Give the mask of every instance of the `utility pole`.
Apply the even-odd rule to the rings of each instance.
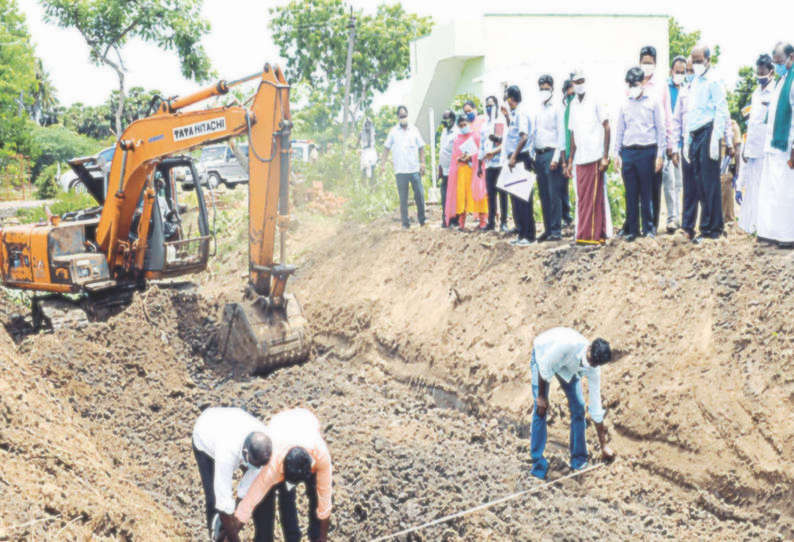
[[[350,102],[350,90],[352,74],[352,56],[354,48],[355,36],[355,17],[352,5],[350,8],[350,18],[348,26],[349,33],[348,38],[348,48],[346,62],[345,92],[344,99],[343,122],[343,145],[346,144],[348,133],[348,121]]]

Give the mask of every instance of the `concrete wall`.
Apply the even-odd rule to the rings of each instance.
[[[561,83],[577,67],[585,71],[590,92],[598,97],[615,114],[625,94],[624,74],[632,65],[637,65],[640,47],[651,44],[657,48],[658,78],[666,78],[669,64],[667,16],[515,14],[503,15],[490,14],[473,21],[458,21],[435,29],[431,35],[416,41],[412,49],[412,67],[411,90],[407,101],[412,118],[426,138],[429,134],[427,115],[430,107],[434,108],[437,121],[456,93],[470,92],[483,96],[493,94],[501,97],[504,84],[518,84],[522,89],[526,106],[533,107],[537,102],[537,78],[546,72],[553,76],[558,100]]]

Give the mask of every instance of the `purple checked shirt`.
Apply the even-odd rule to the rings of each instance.
[[[657,145],[657,157],[662,158],[666,148],[667,136],[664,110],[660,101],[655,95],[643,95],[636,99],[628,97],[620,109],[617,121],[616,132],[615,150],[618,155],[623,147],[632,146],[642,146]]]

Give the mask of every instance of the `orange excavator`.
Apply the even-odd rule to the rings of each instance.
[[[301,309],[296,299],[284,289],[295,268],[286,264],[285,232],[288,222],[288,191],[291,127],[288,85],[280,69],[266,64],[263,71],[231,82],[222,81],[193,94],[152,103],[153,114],[129,124],[117,142],[107,175],[96,178],[94,163],[84,157],[72,160],[70,165],[100,206],[49,218],[45,223],[3,227],[0,231],[0,277],[4,286],[48,294],[34,297],[32,316],[34,327],[53,325],[42,306],[43,301],[78,304],[89,317],[95,317],[108,307],[123,305],[148,281],[175,277],[206,270],[213,238],[203,191],[193,160],[184,153],[201,146],[247,135],[249,182],[248,213],[249,280],[242,301],[225,305],[218,343],[223,356],[255,372],[306,359],[310,343]],[[213,108],[186,110],[191,105],[228,93],[233,86],[259,79],[257,90],[249,102]],[[197,203],[193,217],[179,201],[175,180],[180,174],[192,176]],[[276,230],[280,239],[279,262],[275,257]]]

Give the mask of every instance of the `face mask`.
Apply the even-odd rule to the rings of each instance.
[[[641,67],[646,77],[652,76],[656,70],[656,66],[652,64],[642,64]]]
[[[704,64],[693,64],[693,68],[695,76],[699,77],[703,75],[706,71],[706,65]]]
[[[544,103],[548,101],[551,97],[552,95],[552,91],[550,90],[540,90],[539,94],[542,102]]]
[[[574,90],[577,95],[582,95],[585,93],[586,89],[585,83],[581,83],[583,84],[575,84],[574,86]]]
[[[674,73],[672,77],[673,83],[676,85],[680,85],[684,82],[686,77],[685,74],[678,73]]]
[[[638,98],[642,92],[642,87],[640,86],[637,86],[633,87],[629,87],[628,92],[629,97],[633,98],[634,99]]]
[[[403,117],[402,116],[399,121],[400,126],[405,127],[409,124],[408,123],[407,118]]]
[[[685,80],[687,83],[691,83],[694,79],[694,73],[687,73],[685,76]]]
[[[486,105],[486,112],[489,117],[491,116],[494,109],[495,108],[491,105]]]
[[[759,76],[757,79],[758,84],[762,86],[766,86],[770,79],[768,76],[762,76],[764,77]]]
[[[788,71],[786,67],[785,63],[777,64],[776,62],[775,66],[775,70],[776,74],[780,77],[783,77],[787,75]]]
[[[474,121],[476,117],[475,113],[473,112],[468,112],[467,115],[467,120],[470,122]]]
[[[471,131],[471,127],[467,125],[467,126],[464,127],[460,129],[461,133],[464,134],[469,134]]]

